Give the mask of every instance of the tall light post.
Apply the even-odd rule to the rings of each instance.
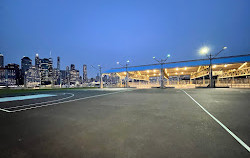
[[[167,60],[170,56],[170,54],[168,54],[166,59],[161,59],[159,60],[154,57],[153,58],[154,60],[158,62],[161,66],[161,76],[160,79],[161,77],[160,82],[160,88],[164,88],[164,73],[163,66],[166,62]]]
[[[100,66],[102,65],[98,65],[98,68],[95,67],[91,65],[91,67],[92,67],[97,70],[99,71],[100,75],[100,87],[98,87],[102,89],[103,87],[102,73],[102,68],[104,68]]]
[[[207,47],[204,47],[200,49],[200,54],[206,55],[208,57],[209,61],[209,76],[210,84],[210,88],[214,88],[215,86],[213,81],[213,77],[212,70],[213,72],[212,67],[212,60],[216,58],[215,57],[219,55],[223,50],[227,49],[228,48],[224,46],[219,52],[214,55],[211,54],[211,51],[209,54],[209,50],[211,50]]]
[[[130,61],[128,60],[127,60],[125,65],[120,64],[120,62],[117,62],[117,64],[125,68],[126,70],[126,74],[125,83],[125,87],[128,88],[128,76],[129,78],[128,70],[127,69]]]

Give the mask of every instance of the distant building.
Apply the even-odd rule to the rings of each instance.
[[[3,68],[4,66],[4,58],[3,54],[0,54],[0,68]]]
[[[41,83],[42,85],[46,85],[51,84],[51,81],[49,77],[49,59],[45,58],[43,59],[41,59],[40,62],[40,67],[41,79]]]
[[[53,79],[54,76],[53,73],[54,73],[53,68],[53,59],[51,58],[49,58],[48,67],[48,72],[49,72],[48,76],[51,83],[55,82],[54,81],[54,77]]]
[[[57,60],[57,68],[55,70],[55,83],[56,85],[60,85],[61,83],[61,77],[60,64],[60,58],[58,55]]]
[[[1,67],[0,70],[0,85],[5,86],[18,85],[20,81],[20,78],[19,73],[20,75],[19,65],[15,64],[9,64],[4,67],[6,68]]]
[[[40,70],[40,61],[39,56],[40,55],[36,54],[35,59],[35,66],[37,70]]]
[[[10,71],[14,73],[12,76],[16,83],[16,85],[19,85],[21,81],[21,76],[19,66],[18,64],[11,63],[13,64],[9,64],[5,66],[5,70],[6,68],[9,72]]]
[[[32,65],[32,60],[28,57],[23,57],[21,60],[21,73],[24,77],[25,71],[27,71]]]
[[[69,86],[70,82],[70,73],[69,66],[67,66],[66,69],[66,77],[67,83]]]
[[[100,80],[100,78],[99,73],[97,73],[96,80],[98,83]]]
[[[87,74],[87,65],[84,64],[83,67],[83,73],[82,82],[85,83],[88,81]]]
[[[28,87],[33,87],[40,86],[41,82],[40,72],[39,72],[35,66],[33,66],[29,68],[25,73],[25,79],[24,83],[25,81],[25,86]]]
[[[76,65],[72,64],[71,63],[70,70],[75,70],[75,66]]]
[[[79,77],[79,70],[78,70],[72,69],[74,70],[70,70],[70,85],[73,85],[80,84]]]
[[[60,57],[58,55],[57,60],[57,69],[60,70]]]
[[[66,70],[60,70],[61,78],[61,84],[64,85],[68,84],[67,75]]]

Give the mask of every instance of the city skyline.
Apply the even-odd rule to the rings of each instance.
[[[19,63],[21,56],[27,56],[33,58],[37,52],[42,57],[48,57],[51,50],[53,59],[60,55],[61,59],[61,67],[64,68],[73,62],[80,70],[80,74],[82,74],[82,64],[91,65],[97,65],[101,64],[105,70],[116,67],[116,61],[124,62],[130,60],[130,65],[137,65],[154,63],[152,56],[163,57],[167,54],[171,54],[170,61],[175,61],[204,58],[198,54],[198,50],[204,45],[210,46],[212,52],[217,52],[217,49],[223,46],[228,46],[228,51],[220,55],[225,56],[247,54],[250,52],[249,38],[250,34],[249,30],[250,26],[248,7],[250,2],[246,0],[238,1],[191,1],[184,3],[180,1],[159,1],[156,3],[152,1],[109,1],[105,2],[99,1],[84,1],[73,3],[64,2],[60,3],[45,1],[38,1],[36,4],[31,1],[20,2],[5,1],[1,4],[0,17],[2,20],[2,27],[0,30],[0,52],[4,54],[6,63]],[[95,76],[96,71],[89,69],[89,76]]]

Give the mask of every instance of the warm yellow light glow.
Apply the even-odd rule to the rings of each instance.
[[[161,73],[158,74],[161,75]]]
[[[225,64],[224,67],[227,67],[229,65]]]
[[[183,72],[180,73],[183,74]]]
[[[153,70],[153,72],[156,72],[156,70]]]
[[[203,55],[208,53],[210,49],[207,47],[203,47],[199,50],[200,54],[204,54]]]
[[[187,70],[187,67],[185,67],[184,70]]]
[[[153,75],[156,76],[156,74]]]
[[[238,69],[240,69],[244,67],[247,63],[246,61],[245,63],[241,65]]]
[[[149,70],[147,70],[147,73],[149,73]]]
[[[124,75],[126,75],[126,72],[124,72]]]
[[[176,72],[175,74],[177,75],[179,73]]]
[[[177,71],[180,69],[176,68]]]
[[[214,68],[216,68],[216,65],[211,66]]]

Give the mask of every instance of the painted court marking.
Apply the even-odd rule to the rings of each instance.
[[[21,100],[34,99],[38,98],[42,98],[47,97],[55,96],[57,95],[45,94],[39,94],[37,95],[29,95],[23,96],[9,97],[0,98],[0,102],[14,101]]]
[[[249,153],[250,151],[250,147],[245,143],[231,131],[221,122],[210,113],[199,103],[190,95],[186,92],[187,91],[182,90],[185,94],[189,96],[200,108],[204,111],[213,119],[223,128],[237,141],[247,150],[248,150]]]
[[[14,106],[6,108],[3,109],[7,110],[6,109],[8,110],[11,109],[15,109],[16,108],[29,106],[43,104],[54,102],[68,99],[74,97],[74,94],[72,93],[64,93],[64,96],[66,94],[70,94],[70,96],[68,97],[55,100],[53,100],[45,102],[35,103],[23,105],[18,106]]]
[[[39,108],[48,106],[55,105],[59,104],[72,102],[86,99],[93,98],[101,96],[109,95],[119,93],[130,91],[133,91],[131,90],[127,90],[125,91],[121,91],[109,93],[102,94],[98,95],[90,96],[82,98],[75,99],[64,101],[54,103],[46,104],[38,106],[23,108],[24,109],[13,110],[9,111],[11,110],[1,109],[0,110],[2,111],[10,113],[18,112],[27,110]]]

